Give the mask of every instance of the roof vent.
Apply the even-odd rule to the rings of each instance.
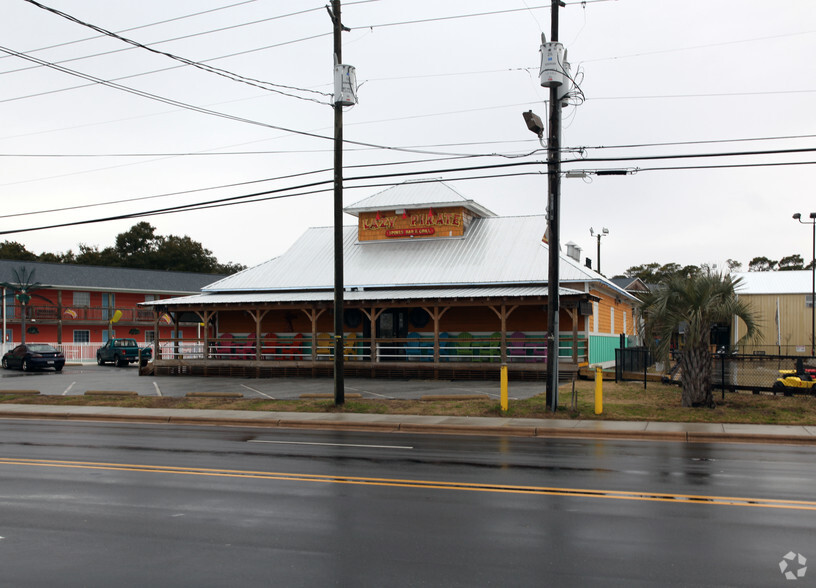
[[[567,251],[567,256],[576,261],[580,263],[581,257],[582,249],[573,242],[569,241],[566,245]]]

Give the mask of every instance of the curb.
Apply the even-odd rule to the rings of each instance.
[[[419,434],[439,434],[469,436],[501,436],[547,438],[601,439],[683,442],[688,443],[755,443],[801,445],[816,445],[816,436],[746,434],[742,433],[700,433],[684,431],[610,430],[563,428],[540,426],[427,424],[399,422],[367,421],[343,421],[311,418],[303,419],[279,419],[215,418],[206,416],[160,415],[137,414],[50,412],[7,412],[0,410],[0,419],[101,421],[183,425],[326,430],[334,430]]]

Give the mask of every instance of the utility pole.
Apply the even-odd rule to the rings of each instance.
[[[334,400],[336,406],[344,405],[344,394],[344,278],[343,255],[343,106],[341,93],[337,91],[337,85],[335,82],[334,109]],[[342,47],[341,34],[344,29],[341,20],[341,0],[332,0],[329,12],[333,22],[333,76],[337,76],[337,66],[342,63]]]
[[[548,273],[548,315],[546,403],[554,413],[557,409],[558,401],[559,316],[560,308],[559,294],[560,270],[560,179],[561,171],[560,144],[561,140],[561,103],[559,85],[551,85],[549,95],[548,178],[548,215],[549,233],[548,246],[549,250]],[[560,0],[553,0],[551,6],[551,42],[558,42],[559,19],[558,21]]]

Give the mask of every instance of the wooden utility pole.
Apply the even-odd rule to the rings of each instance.
[[[334,346],[334,401],[337,406],[344,404],[344,323],[343,319],[344,309],[343,225],[343,116],[341,96],[336,94],[333,99],[334,117]],[[342,46],[341,35],[343,28],[341,20],[341,0],[332,0],[330,12],[333,23],[333,65],[342,64]],[[337,75],[333,66],[333,76]]]
[[[561,164],[560,153],[561,131],[561,102],[559,98],[560,86],[551,86],[549,100],[548,172],[548,216],[549,232],[548,245],[549,251],[548,274],[548,315],[546,403],[554,413],[557,409],[558,401],[559,314],[560,308],[559,294],[560,270],[560,184]],[[558,18],[560,0],[553,0],[551,7],[551,42],[558,42],[559,23]]]

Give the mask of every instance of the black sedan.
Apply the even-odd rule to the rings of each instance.
[[[50,345],[41,343],[32,343],[19,345],[4,355],[2,359],[2,367],[6,369],[16,368],[20,368],[24,371],[30,371],[35,369],[52,368],[56,371],[61,371],[65,363],[65,355]]]

